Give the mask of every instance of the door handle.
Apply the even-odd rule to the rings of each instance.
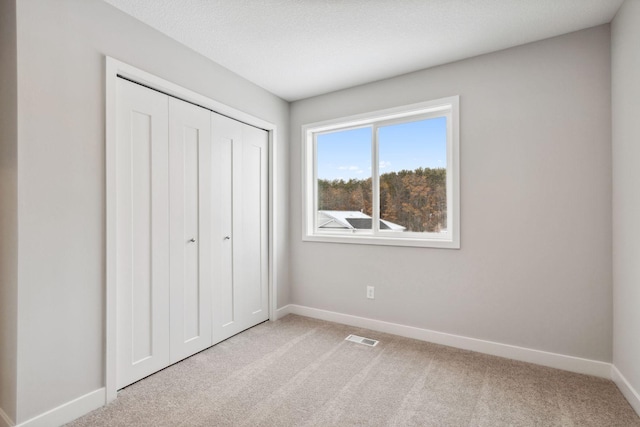
[[[232,238],[230,236],[226,236],[225,235],[224,240],[229,240]]]
[[[192,238],[188,241],[191,243],[195,243],[196,241],[196,239],[194,238]]]

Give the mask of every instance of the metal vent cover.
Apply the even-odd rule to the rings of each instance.
[[[355,335],[349,335],[345,340],[373,347],[377,345],[379,341],[368,338],[362,337]]]

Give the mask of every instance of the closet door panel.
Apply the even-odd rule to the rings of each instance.
[[[241,331],[239,324],[235,307],[238,296],[234,284],[234,268],[233,249],[236,243],[233,233],[233,218],[235,193],[234,188],[235,183],[233,179],[236,165],[235,146],[241,142],[242,130],[239,122],[214,113],[212,113],[213,159],[213,177],[214,187],[213,192],[216,202],[213,214],[213,235],[212,240],[214,247],[212,263],[214,267],[213,302],[213,342],[217,343]]]
[[[218,342],[268,319],[268,136],[267,132],[216,114],[212,114],[212,131],[214,147],[214,199],[219,200],[214,212],[214,255],[215,275],[213,295],[214,319],[213,342]]]
[[[168,97],[119,78],[117,85],[118,114],[117,121],[117,201],[117,258],[116,262],[117,288],[117,387],[122,388],[166,366],[169,362],[169,269],[168,232],[169,224],[168,209],[169,205],[168,188]]]
[[[234,215],[236,219],[234,232],[238,244],[234,248],[235,271],[234,272],[235,286],[238,292],[237,307],[238,312],[243,313],[243,324],[248,327],[268,319],[268,277],[267,273],[268,257],[268,204],[268,162],[268,136],[265,131],[242,124],[242,143],[236,146],[238,162],[233,164],[240,173],[232,175],[240,197],[234,198],[235,206]]]
[[[209,111],[170,97],[169,104],[170,163],[170,199],[171,273],[170,277],[171,301],[171,362],[175,362],[191,355],[211,345],[211,267],[209,261],[211,254],[211,138],[210,115]]]
[[[199,271],[199,248],[203,243],[199,231],[199,198],[198,191],[199,187],[198,136],[198,130],[191,128],[186,128],[183,133],[184,173],[184,237],[192,236],[196,241],[186,245],[184,256],[183,304],[185,308],[183,315],[183,342],[200,336],[200,320],[199,293],[200,288]]]
[[[218,303],[215,307],[219,310],[218,314],[218,323],[224,326],[231,324],[235,321],[234,313],[233,261],[232,250],[235,241],[231,239],[232,235],[232,209],[223,207],[232,207],[233,193],[231,176],[233,172],[233,139],[224,138],[220,138],[220,160],[219,169],[221,176],[225,177],[221,182],[221,189],[220,206],[224,208],[220,211],[221,221],[221,229],[215,239],[221,244],[220,256],[220,279],[218,283]]]

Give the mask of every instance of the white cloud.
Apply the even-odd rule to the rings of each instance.
[[[380,161],[379,166],[380,169],[384,169],[390,166],[391,164],[391,162],[385,161]]]
[[[350,166],[340,166],[339,165],[338,170],[342,170],[357,171],[361,169],[357,166],[352,165]]]

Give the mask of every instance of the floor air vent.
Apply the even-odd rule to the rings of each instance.
[[[354,335],[349,335],[345,340],[350,341],[373,347],[377,345],[379,341]]]

